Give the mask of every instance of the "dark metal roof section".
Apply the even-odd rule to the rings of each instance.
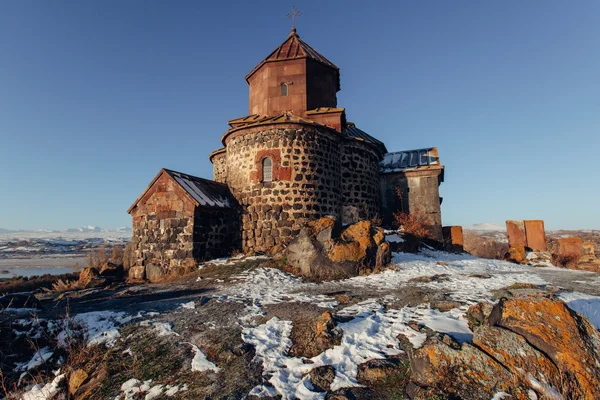
[[[419,149],[389,153],[385,154],[384,158],[380,163],[380,169],[382,173],[388,173],[437,167],[442,167],[440,162],[437,148],[433,147],[429,148]]]
[[[372,144],[376,146],[381,152],[383,154],[388,153],[384,143],[356,127],[354,123],[348,122],[343,130],[343,134],[347,137],[356,139],[364,141]]]
[[[246,81],[263,65],[268,62],[305,58],[311,59],[319,62],[337,71],[338,71],[338,91],[339,89],[339,68],[325,57],[301,39],[297,33],[295,28],[293,28],[287,39],[262,61],[246,76]]]
[[[169,174],[189,195],[197,201],[200,206],[224,208],[231,208],[230,192],[228,186],[225,184],[189,175],[176,171],[165,169],[165,172]]]

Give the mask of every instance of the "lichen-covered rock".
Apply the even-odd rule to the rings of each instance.
[[[306,278],[321,280],[332,279],[340,279],[355,276],[361,273],[371,273],[376,268],[386,266],[391,260],[391,253],[389,244],[385,242],[382,230],[373,227],[370,221],[360,221],[347,227],[338,235],[338,222],[332,217],[326,217],[309,222],[306,227],[302,228],[299,234],[289,245],[286,250],[287,264],[293,268],[292,272],[296,272]]]
[[[493,304],[486,302],[481,302],[469,307],[467,312],[467,316],[469,328],[473,331],[485,322],[489,316],[493,308]]]
[[[488,320],[489,325],[502,327],[523,336],[530,343],[549,357],[572,387],[573,398],[588,399],[596,398],[597,390],[600,386],[600,335],[597,329],[585,318],[568,308],[562,300],[554,298],[532,297],[502,299],[494,308]]]
[[[501,390],[516,399],[530,399],[529,393],[536,393],[536,398],[597,400],[597,390],[600,386],[600,334],[588,320],[568,308],[562,300],[548,296],[535,295],[515,298],[504,298],[489,311],[490,303],[481,303],[468,309],[469,324],[474,333],[472,344],[463,343],[460,347],[443,341],[439,336],[427,339],[422,348],[410,352],[413,387],[409,392],[414,399],[422,399],[441,394],[452,397],[475,399],[489,399]]]
[[[481,325],[475,332],[472,343],[498,361],[512,373],[516,377],[524,381],[530,381],[532,377],[540,383],[541,390],[541,394],[551,398],[552,391],[551,387],[558,388],[561,393],[565,392],[566,387],[562,387],[567,381],[561,375],[559,371],[550,359],[530,345],[524,337],[506,329],[485,325]]]
[[[526,260],[527,254],[525,247],[521,245],[513,245],[515,246],[511,246],[505,256],[505,260],[519,264]]]
[[[324,392],[328,391],[335,378],[335,369],[330,365],[325,365],[323,366],[317,367],[310,371],[309,374],[310,380],[313,386],[315,392]]]
[[[392,358],[370,360],[358,366],[357,379],[359,383],[370,386],[380,384],[400,376],[405,376],[409,365],[406,362],[406,358],[402,359],[397,357],[390,357]]]
[[[507,392],[515,387],[519,387],[518,383],[505,368],[491,357],[465,342],[459,351],[444,343],[437,337],[427,339],[423,346],[412,354],[411,361],[412,381],[423,388],[436,388],[448,395],[465,399],[482,400],[488,400],[496,393],[502,391]]]

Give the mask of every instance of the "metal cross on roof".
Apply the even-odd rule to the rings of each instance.
[[[295,7],[297,6],[292,6],[292,10],[287,16],[288,19],[292,19],[292,28],[295,28],[295,18],[301,16],[302,14],[302,12]]]

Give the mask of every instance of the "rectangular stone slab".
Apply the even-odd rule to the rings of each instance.
[[[525,231],[525,226],[524,221],[520,220],[507,220],[506,223],[507,234],[510,247],[521,245],[522,246],[527,247],[527,237]]]
[[[535,251],[546,251],[547,247],[544,226],[544,222],[541,220],[524,220],[527,243],[527,247],[528,247]]]

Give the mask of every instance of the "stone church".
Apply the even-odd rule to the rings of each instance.
[[[230,120],[228,130],[220,137],[223,147],[212,152],[209,157],[214,167],[213,181],[163,168],[128,211],[133,219],[133,242],[138,268],[146,267],[146,274],[159,267],[165,273],[184,272],[203,259],[231,254],[233,250],[252,251],[268,251],[276,245],[286,245],[308,221],[330,215],[344,224],[381,216],[384,226],[393,226],[393,213],[400,210],[421,215],[429,223],[432,239],[442,240],[439,186],[445,176],[436,147],[389,153],[384,143],[347,120],[346,109],[337,105],[337,93],[340,89],[340,69],[302,39],[294,28],[286,40],[249,72],[245,79],[249,86],[249,115]]]

